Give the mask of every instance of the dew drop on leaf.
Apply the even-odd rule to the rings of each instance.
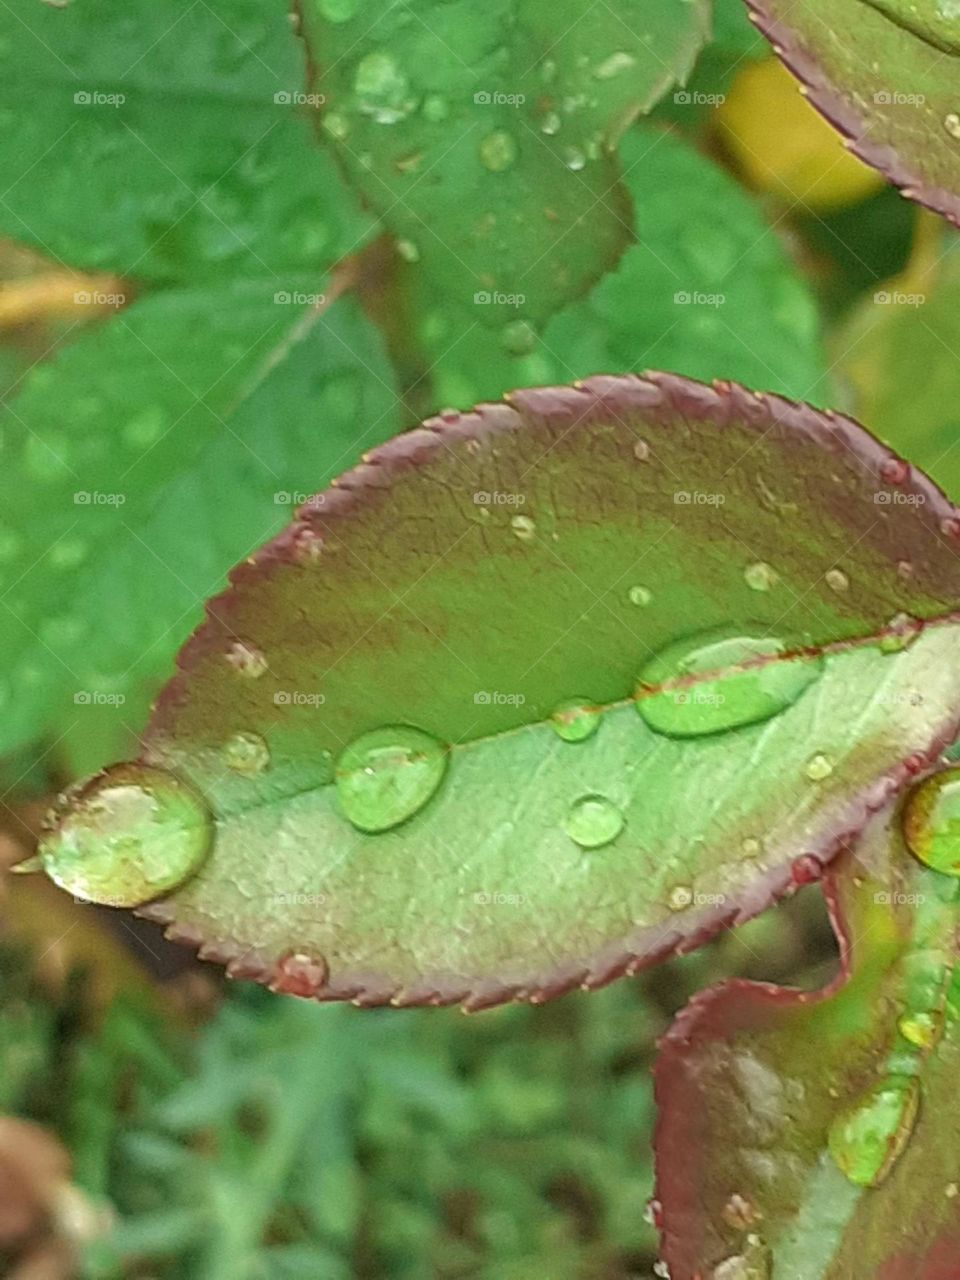
[[[482,164],[492,172],[501,172],[510,168],[517,159],[518,151],[516,141],[512,135],[504,130],[496,130],[481,141],[479,150]]]
[[[535,523],[531,518],[520,515],[512,517],[511,524],[511,529],[515,536],[520,540],[526,542],[532,541],[535,536],[536,528]]]
[[[447,119],[449,112],[449,106],[446,99],[437,94],[428,94],[424,101],[422,111],[427,120],[434,123],[439,123]]]
[[[854,1107],[836,1117],[831,1126],[828,1137],[828,1146],[835,1163],[851,1182],[860,1186],[875,1187],[883,1182],[904,1150],[914,1129],[920,1102],[920,1084],[916,1077],[892,1076],[868,1091]]]
[[[205,802],[189,785],[163,770],[132,763],[116,765],[67,791],[48,821],[48,830],[40,842],[39,856],[49,877],[62,888],[84,900],[106,905],[136,907],[176,888],[196,872],[207,857],[213,842],[213,823]]]
[[[262,772],[269,765],[270,755],[267,743],[259,734],[240,730],[227,739],[223,749],[224,760],[230,769],[243,774],[252,775]]]
[[[602,847],[617,838],[624,826],[624,818],[620,809],[611,801],[602,795],[590,794],[579,798],[571,807],[564,822],[564,828],[572,840],[583,848],[591,849]]]
[[[761,1248],[746,1254],[739,1254],[729,1258],[719,1264],[712,1272],[712,1280],[769,1280],[772,1275],[772,1259],[769,1251]]]
[[[960,114],[952,112],[946,115],[944,119],[944,126],[949,135],[956,139],[960,140]]]
[[[744,572],[744,578],[748,587],[754,591],[763,592],[768,591],[778,583],[778,576],[775,570],[765,562],[756,562],[747,566]]]
[[[600,711],[594,707],[588,699],[573,699],[560,704],[551,714],[551,724],[558,736],[568,742],[581,742],[593,736],[599,727],[601,716]]]
[[[554,136],[559,132],[562,123],[560,115],[555,111],[548,111],[544,116],[541,122],[540,127],[542,133],[548,136]]]
[[[242,641],[234,641],[229,647],[225,655],[227,661],[240,675],[252,679],[260,678],[268,669],[268,664],[265,656],[261,650],[255,646]]]
[[[358,64],[354,85],[360,111],[371,116],[376,123],[391,125],[403,120],[413,110],[414,102],[409,93],[409,82],[389,51],[378,50],[367,54]]]
[[[914,1047],[927,1051],[935,1046],[941,1035],[943,1024],[943,1017],[934,1011],[920,1010],[902,1015],[898,1022],[898,1031]]]
[[[767,720],[793,704],[822,673],[823,661],[819,658],[798,657],[780,661],[761,662],[786,652],[786,644],[772,637],[752,636],[735,629],[725,629],[671,644],[661,651],[641,671],[636,691],[637,710],[653,731],[674,737],[700,737]],[[758,663],[741,670],[746,663]],[[689,678],[703,676],[694,683]],[[660,687],[672,681],[672,687]]]
[[[934,870],[953,876],[960,876],[960,768],[950,768],[925,780],[911,792],[904,808],[902,821],[904,837],[908,847],[917,859]]]
[[[850,584],[849,579],[843,571],[834,567],[825,573],[825,580],[829,588],[833,591],[839,594],[846,593],[849,589]]]
[[[565,149],[563,154],[564,162],[567,168],[574,172],[579,172],[586,166],[586,155],[578,148],[570,147]]]
[[[892,654],[902,652],[909,648],[923,631],[924,625],[922,621],[907,614],[901,613],[892,618],[880,640],[878,646],[881,652],[885,654]]]
[[[822,781],[833,773],[833,764],[826,755],[817,752],[806,764],[804,772],[807,778],[813,781]]]
[[[640,439],[634,443],[633,450],[634,457],[639,461],[649,461],[651,454],[650,446],[647,441]]]
[[[652,592],[647,588],[639,584],[631,587],[628,592],[628,598],[631,604],[642,607],[650,604],[653,598]]]
[[[443,745],[427,733],[408,726],[387,726],[363,734],[347,747],[338,760],[335,772],[336,788],[342,811],[351,824],[360,830],[373,833],[389,830],[408,819],[422,809],[438,789],[447,767],[448,753]]]

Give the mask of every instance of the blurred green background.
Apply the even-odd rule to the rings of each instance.
[[[64,47],[66,60],[82,58],[89,88],[135,75],[154,95],[134,125],[62,127],[44,86],[62,50],[33,46],[36,0],[18,0],[21,31],[0,36],[13,87],[0,98],[0,158],[11,185],[0,203],[0,386],[5,444],[18,450],[2,485],[0,583],[12,634],[0,686],[0,1271],[17,1280],[336,1280],[352,1277],[622,1280],[653,1277],[651,1068],[657,1036],[693,991],[728,974],[815,985],[832,972],[835,948],[814,890],[697,953],[599,993],[465,1017],[456,1011],[382,1012],[315,1006],[226,981],[148,928],[3,871],[29,854],[48,800],[74,778],[133,752],[151,700],[224,571],[288,520],[291,495],[319,488],[368,446],[444,406],[466,406],[514,387],[659,366],[705,379],[730,378],[852,413],[960,498],[960,263],[953,229],[904,199],[848,154],[749,26],[740,0],[722,0],[690,81],[626,131],[618,146],[632,217],[628,246],[613,271],[539,327],[517,318],[493,332],[419,271],[421,248],[363,210],[318,142],[309,101],[270,120],[250,144],[232,97],[276,55],[292,90],[306,84],[302,54],[279,7],[227,23],[205,5],[161,10],[156,42],[103,15],[104,48]],[[131,500],[89,564],[75,506],[56,507],[57,486],[70,493],[88,441],[108,458],[130,446]],[[206,93],[224,100],[197,121],[182,169],[157,153]],[[246,362],[248,330],[264,324],[251,287],[267,275],[273,309],[259,372]],[[349,289],[319,328],[309,329],[310,297]],[[191,60],[204,33],[215,39],[199,92]],[[182,391],[213,382],[200,417]],[[344,0],[323,0],[331,22],[353,7]],[[275,299],[305,297],[287,309],[278,333]],[[184,173],[204,189],[196,203],[183,193]]]

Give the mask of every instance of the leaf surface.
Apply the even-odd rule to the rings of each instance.
[[[663,1255],[675,1280],[730,1275],[788,1275],[794,1280],[946,1280],[955,1274],[960,1235],[960,1169],[955,1084],[960,1058],[954,969],[957,953],[957,881],[920,868],[906,853],[895,806],[875,816],[860,845],[831,868],[826,889],[842,951],[842,973],[824,992],[802,992],[736,980],[696,996],[663,1040],[656,1073],[660,1118],[658,1126],[658,1191],[664,1228]],[[910,1078],[916,1080],[921,1099],[915,1128],[880,1186],[857,1185],[842,1174],[829,1149],[831,1122],[848,1114],[871,1090]],[[921,1048],[897,1028],[932,1008],[934,1022],[947,1021],[942,1040]]]
[[[594,380],[575,389],[533,391],[397,438],[302,512],[301,520],[239,571],[185,651],[149,729],[144,759],[188,777],[206,796],[218,820],[214,852],[197,877],[149,912],[241,973],[270,980],[287,952],[313,957],[317,993],[367,1002],[493,1001],[599,983],[759,911],[790,884],[793,859],[811,853],[826,861],[908,775],[905,759],[937,751],[951,736],[959,705],[955,626],[933,626],[899,654],[866,643],[904,612],[928,619],[951,614],[956,588],[953,510],[923,478],[907,471],[852,422],[728,385],[715,388],[664,376]],[[639,672],[664,645],[729,626],[777,639],[789,654],[834,645],[818,678],[779,716],[711,737],[675,739],[649,729],[632,702]],[[370,835],[347,822],[334,784],[336,761],[359,735],[391,725],[413,726],[448,747],[447,775],[434,796],[402,825]],[[569,834],[571,806],[592,794],[619,812],[623,825],[603,847],[586,850]],[[560,740],[549,717],[571,697],[606,710],[597,733],[578,744]],[[262,739],[270,767],[238,775],[223,752],[238,733]],[[890,508],[873,501],[895,465],[899,490],[915,500]]]
[[[849,139],[853,152],[882,172],[908,195],[956,222],[960,221],[960,121],[956,89],[960,55],[960,17],[937,0],[806,0],[802,5],[789,0],[746,0],[758,26],[770,40],[776,52],[804,84],[810,101]]]
[[[324,95],[324,128],[352,181],[395,233],[437,294],[467,309],[475,303],[479,324],[500,327],[519,313],[539,323],[585,290],[614,263],[631,237],[629,200],[619,178],[614,146],[629,122],[688,74],[709,33],[709,12],[703,0],[660,0],[644,5],[642,17],[623,0],[586,9],[576,0],[496,0],[479,7],[467,1],[384,7],[375,19],[362,7],[306,0],[301,8],[315,91]]]

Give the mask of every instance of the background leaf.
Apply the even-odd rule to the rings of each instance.
[[[312,988],[366,1002],[489,1001],[601,982],[760,909],[790,883],[792,859],[810,851],[826,859],[900,781],[906,756],[941,749],[956,718],[952,627],[937,628],[897,657],[865,646],[832,656],[822,677],[779,719],[712,739],[680,741],[649,732],[630,701],[641,667],[667,644],[727,625],[779,639],[787,651],[872,636],[896,615],[941,615],[955,603],[950,508],[921,477],[909,475],[853,424],[734,387],[715,390],[662,375],[655,380],[598,379],[577,389],[537,391],[400,437],[303,512],[303,519],[239,573],[188,647],[151,725],[144,758],[189,778],[208,798],[218,819],[215,851],[198,876],[149,912],[244,975],[270,979],[285,952],[316,957]],[[390,725],[413,725],[451,747],[450,777],[424,809],[393,830],[370,836],[346,823],[333,787],[334,761],[359,734]],[[572,805],[594,792],[619,813],[624,828],[602,848],[585,854],[565,828]],[[598,734],[576,745],[559,740],[548,717],[571,697],[609,710]],[[229,766],[232,737],[254,733],[268,769],[238,773]],[[874,501],[892,467],[907,502],[892,508]]]

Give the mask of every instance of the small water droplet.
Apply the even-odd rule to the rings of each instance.
[[[592,849],[602,847],[616,839],[624,828],[624,818],[620,809],[607,798],[596,793],[580,797],[571,807],[564,821],[564,830],[581,848]]]
[[[582,171],[586,164],[586,156],[584,152],[578,148],[572,147],[564,148],[563,155],[564,163],[569,170],[576,172]]]
[[[253,732],[240,731],[235,733],[226,741],[223,751],[224,759],[229,768],[237,772],[249,775],[260,773],[268,766],[270,759],[269,747],[263,737]]]
[[[631,587],[628,592],[628,598],[631,604],[642,607],[649,605],[653,599],[653,593],[647,588],[639,584]]]
[[[639,461],[645,462],[649,460],[651,456],[651,450],[648,442],[642,439],[639,439],[634,443],[633,450],[634,457]]]
[[[486,168],[493,172],[501,172],[510,168],[517,159],[518,151],[517,145],[513,136],[505,130],[496,130],[483,139],[479,148],[481,161]]]
[[[772,1258],[769,1251],[761,1249],[752,1250],[746,1254],[738,1254],[727,1259],[714,1268],[711,1280],[769,1280],[772,1275]]]
[[[521,515],[516,515],[511,520],[511,530],[518,539],[525,542],[529,542],[534,539],[536,532],[535,522],[531,518]]]
[[[342,141],[348,137],[350,128],[348,118],[341,113],[332,111],[326,113],[323,118],[323,128],[335,139]]]
[[[601,80],[608,80],[616,77],[629,70],[635,65],[636,61],[634,56],[624,51],[618,51],[608,57],[594,69],[594,76]]]
[[[804,770],[806,777],[813,781],[824,780],[833,773],[833,764],[827,756],[821,753],[816,753],[807,763]]]
[[[348,820],[360,830],[372,833],[386,831],[405,821],[421,810],[436,792],[447,768],[448,752],[436,739],[420,730],[407,726],[387,726],[363,734],[347,747],[338,760],[335,775],[337,792],[341,807]]]
[[[213,822],[203,799],[182,780],[160,769],[131,763],[116,765],[66,791],[50,817],[38,851],[46,872],[60,887],[85,900],[112,906],[135,907],[174,889],[199,870],[213,843]]]
[[[744,858],[750,859],[759,857],[763,852],[764,847],[762,841],[756,837],[748,836],[742,840],[740,848],[741,853]]]
[[[548,136],[553,136],[557,134],[561,128],[562,122],[560,115],[555,111],[548,111],[543,117],[540,126],[541,132]]]
[[[825,580],[830,589],[839,594],[845,593],[849,590],[850,584],[848,576],[841,570],[837,568],[831,568],[825,575]]]
[[[880,639],[878,646],[881,652],[885,654],[892,654],[904,651],[910,647],[923,631],[924,627],[923,621],[904,613],[899,613],[891,620]]]
[[[424,100],[423,107],[423,114],[430,122],[439,123],[447,119],[449,115],[449,105],[446,99],[437,94],[428,94]]]
[[[778,583],[779,578],[775,570],[767,562],[756,562],[747,566],[744,572],[744,578],[748,587],[754,591],[765,592],[774,587]]]
[[[943,1025],[943,1017],[934,1011],[918,1010],[901,1016],[898,1022],[898,1031],[913,1046],[925,1051],[932,1049],[937,1043],[942,1033]]]
[[[960,114],[952,112],[946,115],[944,119],[944,126],[949,135],[956,139],[960,140]]]
[[[572,699],[557,706],[551,717],[551,723],[558,736],[568,742],[581,742],[593,736],[599,727],[601,716],[600,711],[594,707],[588,699]]]
[[[909,849],[919,861],[935,870],[951,876],[960,876],[960,767],[954,767],[940,772],[925,780],[911,792],[904,808],[902,823],[905,840]]]
[[[237,640],[231,643],[224,656],[226,660],[240,675],[252,679],[260,678],[268,669],[268,664],[265,656],[261,650],[252,644]]]
[[[762,1216],[750,1200],[738,1193],[732,1193],[721,1212],[725,1222],[735,1230],[746,1232],[756,1225]]]
[[[920,1103],[920,1086],[917,1077],[892,1076],[871,1089],[854,1107],[838,1116],[831,1125],[828,1137],[828,1146],[833,1159],[847,1178],[856,1185],[874,1187],[883,1182],[906,1147],[915,1125]]]
[[[527,321],[517,320],[505,326],[501,334],[501,339],[504,349],[513,355],[520,356],[529,354],[537,344],[537,332]]]
[[[419,249],[415,243],[408,239],[401,239],[397,241],[397,250],[400,256],[406,261],[412,263],[419,261],[420,257]]]
[[[638,712],[654,731],[675,737],[694,737],[717,733],[767,720],[791,706],[822,673],[823,659],[797,658],[766,662],[786,652],[787,646],[777,638],[746,635],[735,629],[727,628],[671,644],[649,661],[640,674],[636,694]]]

